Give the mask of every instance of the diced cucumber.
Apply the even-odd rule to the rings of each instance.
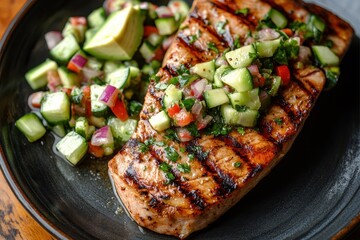
[[[253,85],[252,76],[250,72],[247,68],[239,68],[231,71],[222,77],[221,80],[228,85],[234,88],[236,91],[241,92],[247,91],[253,89]]]
[[[61,82],[64,88],[70,88],[81,85],[80,84],[80,82],[79,75],[73,72],[68,71],[65,67],[62,66],[58,68],[58,72]]]
[[[288,21],[286,17],[279,11],[273,8],[269,11],[268,15],[273,23],[280,29],[285,28],[287,25]]]
[[[56,148],[72,165],[76,165],[85,155],[86,154],[88,149],[88,145],[85,139],[80,135],[73,131],[71,131],[63,138],[56,144]]]
[[[28,140],[29,142],[33,142],[39,139],[46,134],[46,130],[42,123],[36,114],[32,113],[27,113],[29,114],[26,114],[20,118],[15,122],[15,126],[23,133]]]
[[[124,122],[119,119],[114,117],[110,117],[108,121],[108,125],[110,126],[113,136],[116,140],[117,141],[124,142],[128,141],[134,132],[136,128],[137,124],[137,120],[133,119],[129,119],[125,121]]]
[[[70,23],[72,22],[68,21],[65,26],[62,32],[62,34],[66,39],[66,37],[71,35],[74,36],[77,42],[77,43],[81,43],[84,41],[85,37],[85,33],[87,29],[87,26],[81,24],[75,25],[74,25]]]
[[[94,57],[88,57],[87,56],[88,60],[85,66],[90,68],[91,69],[99,71],[103,67],[104,63],[96,58]]]
[[[100,27],[105,23],[106,17],[105,9],[103,7],[99,7],[101,8],[96,9],[91,12],[87,18],[88,22],[88,25],[92,28],[96,28]]]
[[[206,102],[207,107],[210,108],[216,107],[224,104],[229,102],[229,99],[224,89],[220,88],[216,88],[218,89],[213,89],[205,91],[204,94],[204,98]]]
[[[139,50],[139,51],[142,56],[146,61],[147,62],[149,62],[154,58],[156,49],[147,41],[145,40],[141,46]]]
[[[91,29],[87,29],[85,33],[85,41],[84,45],[87,44],[88,44],[88,43],[95,35],[98,31],[100,29],[96,28],[89,28]]]
[[[198,75],[203,78],[205,78],[211,82],[213,82],[214,78],[215,70],[215,62],[213,61],[209,61],[207,62],[199,63],[192,67],[192,72]]]
[[[44,96],[41,103],[41,109],[40,111],[45,120],[49,123],[54,125],[60,123],[65,122],[70,120],[70,100],[66,93],[64,92],[52,92],[54,93],[49,93]]]
[[[153,128],[157,131],[163,131],[169,128],[171,123],[170,120],[170,119],[164,110],[152,116],[149,120],[149,122]]]
[[[119,89],[123,89],[129,86],[130,84],[130,77],[131,79],[130,68],[128,67],[124,68],[121,68],[114,71],[107,75],[106,79],[105,79],[107,83]]]
[[[55,133],[58,136],[62,138],[63,137],[66,135],[66,130],[64,126],[65,125],[61,123],[50,127],[51,131]]]
[[[244,46],[232,51],[230,51],[224,55],[231,66],[231,67],[236,68],[241,68],[249,66],[253,61],[256,57],[256,52],[255,48],[251,45],[246,45],[248,46]]]
[[[221,113],[224,120],[225,124],[232,125],[240,125],[246,127],[253,127],[255,126],[257,121],[258,115],[259,114],[257,110],[253,110],[249,109],[244,111],[245,112],[239,112],[227,104],[228,105],[225,105],[221,106]]]
[[[159,46],[162,42],[164,37],[156,33],[152,33],[154,34],[150,34],[147,38],[146,40],[154,47],[155,47]]]
[[[339,57],[326,46],[317,45],[313,45],[315,46],[312,46],[312,51],[313,51],[316,58],[322,66],[335,66],[339,65],[340,59],[339,61]]]
[[[74,54],[80,50],[80,47],[77,41],[74,36],[71,34],[67,36],[50,51],[51,56],[57,61],[62,64],[66,64],[72,58]]]
[[[123,64],[121,63],[122,62],[109,60],[105,62],[103,68],[104,71],[107,75],[116,70],[123,67]]]
[[[92,114],[96,117],[104,117],[108,115],[109,114],[109,110],[108,106],[99,100],[99,98],[103,92],[105,88],[105,86],[101,86],[95,84],[90,86],[91,104],[91,110]]]
[[[173,103],[175,103],[179,102],[182,98],[182,90],[178,89],[175,85],[171,84],[170,84],[165,91],[165,94],[163,99],[163,103],[166,108],[170,107]]]
[[[281,84],[281,77],[277,76],[273,76],[272,81],[271,87],[269,91],[268,92],[270,96],[275,96],[277,94]]]
[[[95,132],[95,127],[91,125],[89,125],[88,120],[84,117],[80,117],[76,119],[75,128],[75,132],[79,134],[87,140],[89,140],[94,132]]]
[[[28,83],[33,90],[35,90],[46,86],[48,82],[47,77],[48,72],[52,70],[57,70],[58,65],[54,61],[47,59],[46,61],[28,71],[25,75],[25,77]]]
[[[90,116],[88,119],[89,124],[90,124],[98,128],[104,127],[105,126],[107,122],[105,118],[104,117],[100,117]]]
[[[259,96],[259,88],[255,88],[255,89],[249,91],[237,93],[233,93],[229,94],[230,101],[232,105],[232,107],[236,109],[236,106],[245,106],[251,109],[255,110],[259,110],[261,106],[261,104]]]
[[[280,38],[278,39],[266,41],[259,41],[255,43],[257,53],[260,58],[271,57],[272,57],[280,45],[281,44],[281,40]]]
[[[214,76],[214,81],[213,85],[218,88],[223,87],[223,82],[221,80],[222,75],[227,72],[231,70],[231,67],[224,65],[220,66],[220,67],[216,69]]]
[[[176,31],[178,27],[178,23],[176,21],[174,17],[171,17],[167,18],[160,18],[155,20],[155,24],[158,30],[160,35],[170,35]]]
[[[321,32],[324,32],[326,27],[326,25],[324,21],[318,16],[314,14],[311,14],[308,21],[308,25],[313,26],[318,30]]]
[[[168,6],[175,15],[177,21],[182,22],[188,14],[189,10],[189,7],[187,3],[181,0],[171,0],[168,4]]]

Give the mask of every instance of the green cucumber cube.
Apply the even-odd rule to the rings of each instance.
[[[25,75],[25,77],[28,83],[33,90],[35,90],[46,86],[48,82],[47,77],[48,72],[52,70],[57,70],[58,67],[56,62],[48,59],[46,61],[28,71]]]
[[[49,93],[44,96],[42,101],[41,104],[41,109],[40,111],[45,120],[49,123],[55,125],[59,123],[65,122],[70,120],[71,111],[70,110],[70,100],[68,96],[65,92],[56,92],[52,93]]]
[[[204,96],[206,103],[207,107],[210,108],[216,107],[224,104],[229,102],[229,99],[224,89],[220,88],[216,89],[214,89],[208,90],[204,92]]]
[[[247,68],[239,68],[231,71],[222,77],[221,80],[226,84],[234,88],[236,91],[241,92],[248,91],[252,89],[253,89],[253,85],[252,76],[250,72]]]
[[[215,62],[213,61],[207,61],[209,62],[199,63],[192,67],[192,72],[200,76],[201,77],[206,79],[210,81],[211,82],[213,82],[214,78],[215,70]]]
[[[23,133],[28,140],[29,142],[33,142],[39,139],[46,134],[46,130],[42,123],[36,114],[32,113],[28,113],[23,116],[15,122],[15,126]]]
[[[88,149],[88,145],[85,138],[73,131],[71,131],[63,138],[56,144],[56,148],[72,165],[76,165],[85,155],[86,154]]]
[[[231,67],[236,68],[241,68],[249,66],[253,61],[256,57],[256,52],[255,48],[251,45],[247,45],[232,51],[229,51],[229,52],[225,54],[225,57],[231,66]]]
[[[162,111],[152,116],[149,120],[149,122],[151,125],[155,130],[160,132],[165,130],[169,128],[170,126],[170,119],[165,111]]]

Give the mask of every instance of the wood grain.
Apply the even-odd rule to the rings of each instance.
[[[38,223],[32,217],[16,198],[5,179],[3,174],[0,170],[0,239],[4,239],[8,240],[17,239],[38,240],[55,239]],[[0,0],[0,38],[1,38],[12,19],[24,4],[27,0]]]

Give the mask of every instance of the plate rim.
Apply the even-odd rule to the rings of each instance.
[[[3,174],[5,179],[14,195],[24,208],[30,214],[34,220],[40,224],[46,231],[54,237],[61,239],[70,239],[70,236],[63,231],[47,218],[45,216],[30,200],[26,195],[12,171],[7,159],[5,152],[3,149],[6,148],[6,144],[0,142],[0,170]],[[27,0],[25,3],[12,20],[5,31],[0,41],[0,63],[3,58],[5,50],[16,28],[22,21],[24,17],[32,8],[39,0]],[[341,229],[331,238],[333,239],[342,239],[351,236],[355,231],[360,229],[360,213],[359,213],[354,217]],[[359,37],[354,33],[354,38]]]

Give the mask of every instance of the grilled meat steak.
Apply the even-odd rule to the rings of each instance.
[[[235,130],[226,135],[215,136],[203,134],[190,142],[184,143],[170,140],[162,133],[155,131],[149,123],[148,119],[161,110],[164,92],[155,88],[155,82],[150,83],[137,129],[131,139],[109,163],[109,173],[114,182],[118,194],[133,219],[140,225],[156,232],[185,238],[193,232],[206,227],[234,205],[266,175],[288,151],[308,116],[324,86],[326,79],[322,70],[304,62],[304,67],[300,69],[292,68],[292,80],[286,87],[282,87],[279,93],[274,99],[266,114],[259,117],[258,129],[246,128],[245,133],[241,134]],[[306,22],[311,10],[323,18],[329,27],[324,34],[334,43],[332,50],[341,58],[344,54],[351,41],[353,32],[351,26],[331,13],[315,5],[306,4],[299,0],[195,0],[188,16],[179,31],[163,62],[163,66],[157,75],[162,83],[177,75],[177,70],[182,64],[187,67],[216,58],[218,54],[234,44],[234,36],[239,38],[242,46],[246,40],[249,32],[255,31],[258,23],[268,13],[271,8],[275,8],[284,13],[289,20]],[[190,172],[179,171],[174,163],[167,158],[165,148],[170,146],[180,154],[177,163],[188,163],[191,168]],[[167,170],[175,177],[171,184],[163,184],[168,180],[159,167],[164,161],[172,168]],[[227,25],[221,34],[217,32],[216,23],[220,21],[227,21]],[[140,151],[141,146],[149,140],[156,142],[163,142],[167,144],[147,144],[148,151]],[[236,9],[249,8],[249,13],[245,15],[234,14]],[[191,44],[189,36],[196,34],[201,32],[196,41]],[[211,41],[219,52],[209,50],[208,45]],[[194,161],[189,161],[189,155],[194,157]],[[234,168],[234,163],[239,163],[240,167]],[[276,119],[281,119],[282,123],[278,124]]]

